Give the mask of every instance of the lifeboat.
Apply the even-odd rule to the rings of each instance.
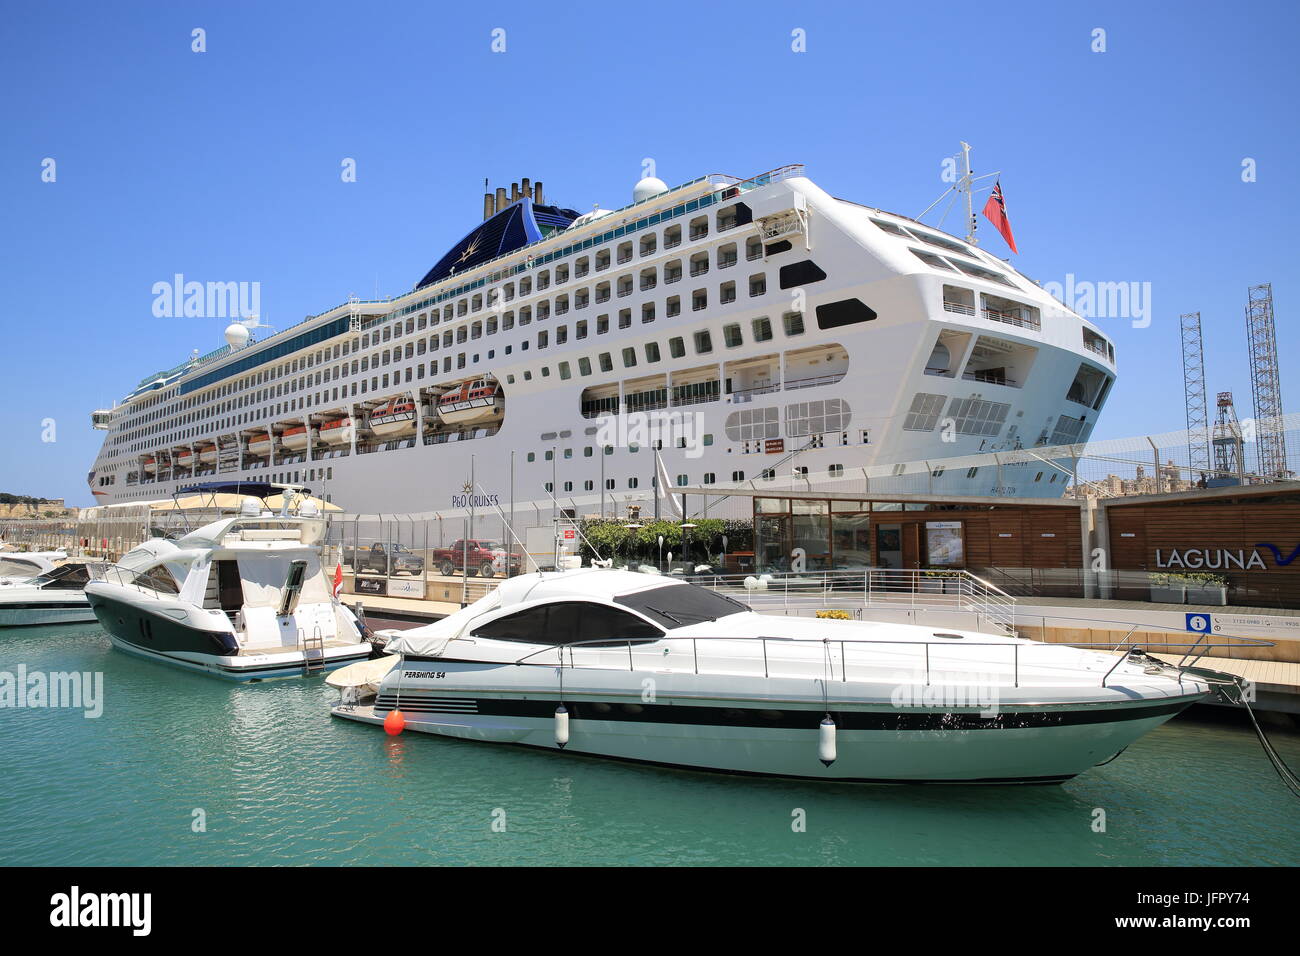
[[[307,449],[309,437],[307,426],[297,426],[284,431],[280,436],[282,444],[288,449],[294,451],[303,451]]]
[[[250,437],[248,444],[248,452],[257,456],[266,456],[270,454],[271,448],[271,440],[268,434],[264,433],[260,433]]]
[[[443,394],[438,400],[438,414],[442,421],[448,424],[480,423],[500,417],[503,413],[504,398],[499,382],[479,379],[467,382]]]
[[[200,462],[206,465],[216,464],[217,458],[217,446],[213,443],[206,443],[198,445],[198,454]]]
[[[178,467],[191,468],[195,461],[195,455],[192,449],[185,448],[181,450],[176,456],[173,463]]]
[[[349,416],[331,421],[323,422],[318,429],[318,436],[320,441],[332,446],[350,445],[353,438],[354,429],[352,420]]]
[[[376,436],[386,438],[400,437],[414,434],[416,414],[415,405],[410,398],[391,401],[377,407],[370,414],[370,427]]]
[[[143,471],[147,474],[155,474],[157,470],[157,463],[154,456],[147,456],[143,462]]]

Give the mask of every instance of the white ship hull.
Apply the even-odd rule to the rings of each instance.
[[[1097,331],[1001,261],[968,247],[960,256],[918,239],[894,236],[876,221],[941,238],[936,230],[834,198],[805,178],[792,176],[740,193],[756,221],[731,227],[716,218],[729,199],[701,208],[708,235],[690,239],[691,212],[547,263],[549,286],[522,294],[523,279],[541,279],[536,263],[509,277],[515,298],[442,316],[459,298],[433,299],[489,273],[472,269],[388,302],[341,306],[309,321],[343,328],[336,336],[304,346],[304,353],[322,350],[325,386],[312,379],[305,410],[288,412],[281,396],[264,399],[265,381],[247,385],[255,407],[242,432],[217,425],[230,411],[212,412],[210,439],[312,417],[364,417],[384,402],[416,393],[418,413],[369,426],[378,442],[358,443],[352,433],[323,436],[333,453],[257,469],[256,478],[307,482],[349,513],[461,513],[473,456],[479,491],[506,509],[513,470],[515,501],[550,507],[552,479],[559,504],[582,513],[649,499],[656,465],[645,437],[613,429],[613,454],[600,455],[600,420],[582,411],[593,398],[677,417],[690,442],[663,441],[662,459],[671,483],[694,487],[742,482],[784,491],[808,489],[790,470],[806,468],[824,490],[861,491],[865,469],[1087,440],[1114,378],[1113,351]],[[906,489],[937,494],[1060,496],[1069,470],[1035,462],[928,471]],[[119,407],[92,476],[114,475],[107,487],[91,482],[102,504],[157,499],[172,493],[176,480],[128,484],[140,458],[114,450],[111,436],[134,425],[134,404],[157,393],[144,392]],[[470,374],[500,381],[502,404],[486,432],[450,432],[460,423],[435,410],[436,396]],[[633,218],[616,214],[524,247],[531,261]],[[639,206],[637,216],[709,199],[716,187],[689,184]],[[221,388],[222,360],[177,373],[162,395],[179,401],[198,393],[189,383],[205,375]],[[402,335],[395,343],[421,348],[382,367],[386,390],[373,369],[353,371],[358,353],[375,361],[394,346],[378,332],[387,325]],[[637,250],[578,276],[577,260],[625,243]],[[825,277],[782,289],[786,270],[810,261]],[[842,322],[834,309],[855,299],[868,305],[874,319]],[[598,284],[641,275],[645,284],[615,298]],[[237,452],[217,465],[220,477],[251,477]],[[767,234],[784,215],[803,224],[776,241]],[[525,326],[521,310],[545,303],[556,311]],[[930,266],[919,253],[947,256],[944,268]],[[373,335],[347,324],[359,310]],[[692,256],[708,262],[707,272],[692,275]],[[650,253],[637,246],[650,232],[658,237]],[[694,308],[694,292],[704,292],[708,303]],[[1000,276],[995,282],[957,267]],[[680,241],[665,237],[681,226]]]

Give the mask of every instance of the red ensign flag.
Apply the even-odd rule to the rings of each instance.
[[[994,189],[983,210],[983,214],[998,230],[1014,254],[1018,252],[1007,213],[1004,200],[999,181],[995,185]]]
[[[336,597],[339,593],[343,580],[343,575],[341,567],[341,559],[336,566],[333,582],[333,592]]]

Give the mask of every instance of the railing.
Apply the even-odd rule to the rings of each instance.
[[[863,568],[797,572],[777,571],[746,574],[689,576],[693,582],[745,600],[755,610],[805,611],[826,609],[883,608],[918,610],[958,611],[974,614],[979,621],[1012,631],[1016,622],[1016,599],[1000,588],[965,570],[936,572],[920,570]]]
[[[806,378],[788,380],[785,385],[786,390],[793,390],[813,387],[826,384],[830,384],[841,381],[844,377],[844,373],[837,373]]]
[[[943,306],[946,311],[973,316],[976,314],[975,309],[972,305],[967,305],[962,303],[944,300]]]
[[[1036,330],[1040,330],[1041,326],[1040,320],[1034,317],[1025,317],[1019,314],[986,308],[982,310],[982,315],[985,319],[1015,326]]]
[[[552,652],[560,669],[623,669],[619,661],[626,648],[627,670],[662,674],[676,662],[667,644],[689,645],[691,673],[742,674],[746,665],[753,665],[753,676],[773,677],[774,662],[782,667],[775,676],[786,679],[813,679],[821,685],[875,682],[903,686],[908,671],[930,687],[934,682],[936,662],[943,662],[943,683],[952,685],[953,667],[965,667],[972,679],[968,685],[1021,687],[1023,656],[1027,668],[1035,668],[1044,649],[1070,647],[1115,653],[1115,662],[1100,678],[1098,687],[1105,688],[1112,674],[1125,662],[1140,663],[1151,661],[1162,669],[1173,669],[1180,685],[1208,649],[1235,645],[1197,641],[1176,665],[1146,657],[1142,648],[1098,643],[1057,644],[1018,640],[996,641],[971,641],[960,635],[935,632],[936,640],[896,640],[871,638],[789,637],[718,635],[673,636],[670,632],[653,639],[599,639],[551,644],[517,658],[513,663],[519,665]],[[734,646],[759,645],[759,655],[726,655],[724,667],[707,661],[702,672],[700,646],[722,641]],[[770,654],[769,647],[784,651],[798,645],[822,645],[822,654],[802,659]],[[595,663],[578,663],[574,648],[601,651]],[[971,648],[996,648],[988,654],[957,661]],[[1048,679],[1059,680],[1059,664],[1048,660],[1043,666],[1053,669]],[[644,661],[638,669],[636,647],[653,647],[642,654]],[[1270,642],[1244,639],[1261,646],[1272,646]],[[858,653],[858,661],[850,661],[850,649]],[[1188,647],[1186,643],[1148,646]],[[882,647],[894,652],[882,658]]]

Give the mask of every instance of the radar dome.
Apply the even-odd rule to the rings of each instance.
[[[640,180],[636,185],[633,192],[633,202],[639,202],[668,191],[668,186],[661,180],[655,177],[647,177]]]
[[[250,337],[250,330],[245,326],[238,322],[232,322],[225,330],[224,334],[225,340],[231,349],[237,350],[247,345]]]

